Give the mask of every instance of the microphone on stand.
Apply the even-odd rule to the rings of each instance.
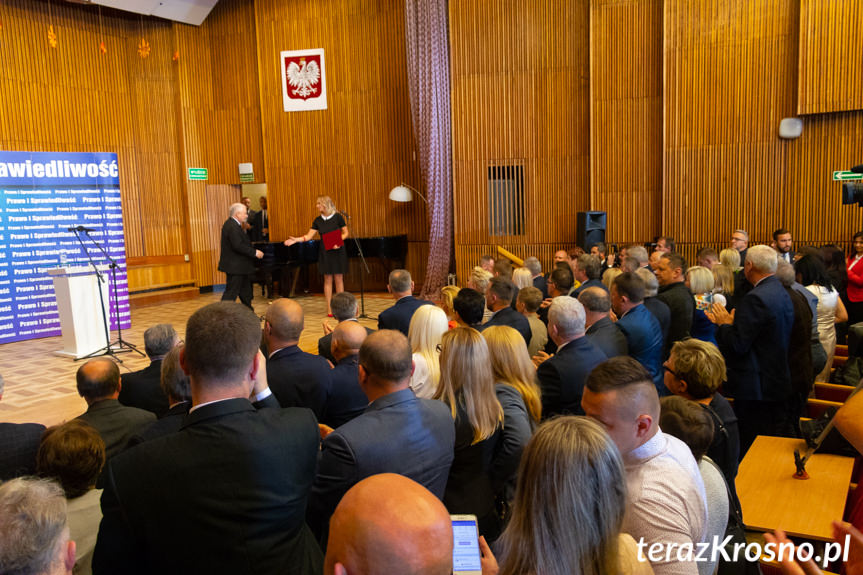
[[[78,225],[80,226],[67,228],[67,231],[72,232],[76,232],[74,231],[81,232],[90,232],[97,231],[93,228],[90,228],[82,226]]]

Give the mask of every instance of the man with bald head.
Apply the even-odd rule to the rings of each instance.
[[[706,536],[707,518],[706,495],[697,464],[686,444],[674,437],[664,434],[659,428],[660,401],[651,376],[639,362],[630,357],[623,356],[610,359],[596,367],[588,377],[582,403],[585,414],[603,425],[618,448],[625,466],[628,504],[622,531],[647,544],[647,549],[656,542],[662,545],[660,561],[650,561],[656,575],[698,574],[698,564],[693,561],[678,561],[676,553],[666,556],[667,545],[696,547]]]
[[[367,330],[357,322],[341,322],[333,331],[331,343],[331,352],[337,363],[331,373],[331,381],[321,422],[332,428],[336,428],[361,414],[368,405],[368,400],[365,394],[359,386],[358,357],[360,348],[367,336]]]
[[[359,349],[358,365],[359,384],[370,403],[363,413],[330,433],[323,439],[317,473],[309,502],[307,521],[325,548],[330,517],[344,494],[361,479],[380,473],[397,473],[418,482],[440,499],[443,495],[454,453],[455,434],[451,412],[442,401],[417,398],[409,386],[413,366],[411,348],[406,337],[396,330],[380,330],[367,336]]]
[[[448,575],[452,573],[453,534],[450,516],[442,502],[421,485],[401,475],[386,473],[372,476],[360,481],[347,492],[336,509],[331,521],[330,540],[325,561],[324,575],[388,575],[392,573],[407,575]]]
[[[302,307],[293,299],[283,298],[272,303],[267,310],[264,329],[268,352],[267,371],[270,388],[282,407],[308,407],[321,419],[331,381],[331,369],[327,360],[319,356],[304,352],[297,346],[304,327],[304,313]]]
[[[125,449],[131,437],[156,420],[156,416],[151,412],[141,409],[122,405],[118,400],[121,385],[119,368],[112,360],[103,357],[89,360],[78,369],[76,376],[78,394],[85,399],[88,405],[87,411],[78,417],[92,426],[98,431],[106,446],[106,456],[108,460]]]

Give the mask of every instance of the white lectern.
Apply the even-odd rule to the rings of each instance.
[[[104,282],[100,283],[96,274],[91,266],[66,266],[47,270],[52,275],[61,326],[63,349],[54,353],[64,356],[79,359],[107,346],[111,342],[106,339],[104,318],[109,317],[109,293],[107,279],[107,266],[98,266],[99,271],[103,274]],[[102,298],[100,302],[99,290],[101,286]],[[104,304],[104,316],[102,310]]]

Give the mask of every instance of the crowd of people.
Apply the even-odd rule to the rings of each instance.
[[[738,464],[757,435],[798,435],[798,421],[814,382],[829,378],[839,323],[863,321],[863,233],[854,236],[854,253],[846,260],[830,248],[794,250],[790,232],[777,229],[773,245],[749,245],[748,233],[736,229],[726,250],[702,249],[691,268],[670,237],[659,237],[652,252],[637,244],[610,255],[603,244],[554,254],[554,267],[545,275],[536,256],[514,270],[510,261],[484,256],[463,287],[446,286],[438,304],[413,297],[414,283],[408,270],[393,270],[387,287],[395,302],[378,317],[378,331],[359,325],[355,296],[342,291],[328,298],[334,323],[325,322],[316,355],[299,349],[306,314],[294,299],[275,299],[261,322],[247,306],[225,301],[202,307],[187,320],[184,343],[170,324],[151,326],[144,335],[150,367],[121,377],[116,364],[107,358],[91,359],[77,371],[77,389],[89,407],[80,417],[57,426],[20,425],[0,432],[0,573],[384,573],[451,574],[454,539],[449,515],[476,515],[484,574],[685,574],[746,571],[744,566],[682,558],[674,551],[740,531],[743,521],[735,487]],[[840,429],[854,440],[859,425],[842,410]],[[643,553],[658,545],[662,553]]]

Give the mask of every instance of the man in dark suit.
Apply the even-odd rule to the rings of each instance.
[[[774,231],[772,235],[775,248],[779,255],[779,259],[793,265],[796,253],[793,250],[793,242],[791,232],[783,228],[781,228]]]
[[[260,323],[255,315],[237,304],[221,302],[202,307],[188,319],[185,345],[180,354],[180,363],[190,378],[193,405],[179,432],[140,444],[110,461],[102,504],[103,515],[93,561],[93,573],[164,573],[301,574],[321,572],[322,555],[303,519],[314,473],[320,434],[311,410],[271,408],[256,410],[248,398],[261,401],[271,392],[266,386],[265,361],[260,351]]]
[[[267,197],[262,195],[259,199],[260,210],[249,215],[249,221],[251,228],[251,237],[252,241],[258,241],[269,242],[269,221],[267,207]]]
[[[21,424],[7,423],[0,423],[0,482],[21,476],[35,474],[36,456],[40,442],[42,433],[45,429],[44,425],[32,423]],[[0,399],[2,399],[4,387],[4,379],[0,374]]]
[[[662,255],[655,270],[660,288],[657,298],[669,307],[671,314],[671,322],[664,352],[664,357],[668,356],[668,351],[673,343],[689,337],[694,315],[695,307],[693,295],[685,284],[685,279],[687,268],[686,260],[679,254],[675,252],[669,252]]]
[[[148,440],[178,432],[181,428],[183,422],[191,407],[191,390],[188,377],[183,371],[179,364],[179,352],[183,345],[178,345],[170,350],[161,362],[160,387],[168,398],[169,408],[157,421],[144,428],[130,438],[129,447],[133,446]]]
[[[160,417],[168,411],[169,407],[168,398],[160,386],[162,361],[165,355],[179,342],[179,338],[171,324],[158,324],[147,329],[144,334],[145,350],[151,361],[150,365],[142,370],[121,376],[122,385],[118,399],[120,403],[126,406],[135,407],[149,411]]]
[[[660,395],[667,395],[668,391],[664,385],[664,376],[662,367],[663,355],[663,341],[659,323],[653,315],[643,304],[645,284],[635,272],[625,272],[615,278],[611,291],[611,300],[613,308],[619,319],[616,324],[627,339],[628,354],[642,364],[649,373]]]
[[[361,346],[368,335],[364,327],[355,322],[343,322],[337,326],[332,335],[332,351],[337,363],[331,373],[331,383],[329,387],[321,423],[335,429],[363,413],[368,405],[368,399],[359,384],[358,355]]]
[[[585,337],[606,354],[609,358],[628,354],[628,347],[626,337],[610,318],[609,313],[611,306],[611,302],[609,294],[604,288],[590,287],[582,291],[578,299],[584,307],[586,320],[585,324],[586,328]]]
[[[88,405],[88,410],[77,418],[86,422],[97,430],[105,443],[107,460],[110,460],[126,448],[131,437],[156,420],[155,414],[142,409],[122,405],[118,400],[121,386],[119,370],[116,363],[109,359],[103,357],[90,360],[79,368],[76,375],[78,394],[85,399]]]
[[[740,301],[733,314],[729,314],[722,306],[714,305],[713,312],[706,315],[719,326],[716,333],[718,346],[726,361],[728,379],[724,388],[728,395],[734,398],[734,409],[739,421],[742,458],[757,435],[793,436],[793,393],[788,358],[788,349],[794,318],[793,304],[785,289],[775,276],[778,261],[776,252],[771,247],[759,245],[749,248],[743,274],[754,287]]]
[[[339,324],[346,321],[357,322],[358,306],[355,296],[348,292],[340,292],[332,296],[331,305],[331,310],[335,319],[337,320]],[[329,325],[328,321],[324,321],[324,327],[325,335],[318,340],[318,354],[335,364],[336,360],[331,350],[332,334],[333,329]],[[372,333],[374,330],[370,328],[365,328],[368,334]]]
[[[263,253],[253,247],[249,238],[243,228],[243,224],[247,223],[248,215],[246,206],[240,202],[230,206],[229,217],[222,226],[218,270],[224,272],[227,276],[225,290],[221,300],[233,302],[239,296],[241,303],[252,309],[251,303],[253,295],[251,276],[255,273],[254,258],[263,258]]]
[[[607,359],[606,355],[585,337],[585,312],[581,302],[568,296],[556,296],[549,307],[548,320],[549,337],[557,346],[557,352],[538,366],[537,377],[541,390],[543,419],[559,414],[569,414],[582,415],[581,399],[586,378],[592,369]]]
[[[591,287],[597,287],[607,291],[607,289],[600,279],[602,271],[601,261],[596,257],[588,254],[582,254],[575,260],[574,271],[574,279],[580,282],[580,286],[571,292],[572,297],[578,298],[582,291]]]
[[[499,325],[511,327],[517,330],[525,340],[526,345],[530,345],[531,333],[530,324],[526,317],[511,307],[513,301],[517,294],[517,289],[511,280],[500,276],[497,276],[491,279],[485,296],[487,308],[492,312],[492,317],[480,327],[480,332],[491,326]]]
[[[270,387],[282,407],[306,407],[312,410],[317,418],[321,417],[331,381],[331,368],[327,360],[322,357],[304,352],[297,346],[304,327],[304,313],[302,307],[294,300],[283,298],[274,302],[268,307],[264,329],[269,356],[267,362],[267,369]]]
[[[666,348],[671,321],[671,312],[667,304],[657,298],[658,290],[658,281],[654,273],[647,268],[639,268],[635,273],[641,278],[645,286],[643,305],[652,313],[659,323],[662,333],[663,350]]]
[[[524,267],[530,271],[532,275],[533,286],[540,290],[542,293],[544,299],[548,297],[547,279],[542,275],[542,267],[540,261],[534,256],[530,256],[524,260]]]
[[[432,302],[413,297],[414,283],[409,272],[403,269],[397,269],[390,273],[387,289],[396,301],[396,304],[380,313],[378,319],[378,329],[394,329],[400,331],[407,337],[412,315],[421,305],[433,305]]]
[[[411,349],[406,337],[394,330],[380,330],[368,336],[361,347],[359,355],[359,382],[370,403],[364,413],[327,435],[323,441],[320,459],[307,514],[309,525],[322,540],[326,540],[329,520],[339,501],[348,489],[363,478],[380,473],[397,473],[412,479],[427,488],[440,499],[443,495],[454,453],[455,432],[451,412],[443,402],[417,398],[409,387],[412,368]]]

